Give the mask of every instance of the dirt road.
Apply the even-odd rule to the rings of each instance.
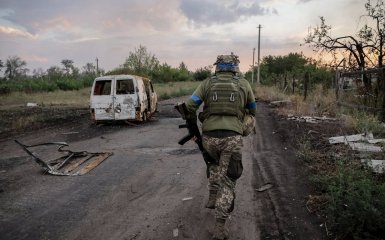
[[[197,147],[191,141],[184,146],[178,146],[177,141],[187,133],[176,126],[184,122],[172,109],[175,101],[170,100],[160,103],[160,111],[151,122],[136,126],[126,125],[108,125],[90,126],[87,119],[80,119],[76,124],[57,126],[40,132],[14,136],[19,140],[28,144],[53,141],[65,141],[69,143],[71,150],[106,151],[115,153],[91,172],[82,176],[61,177],[44,174],[39,166],[14,143],[12,138],[0,140],[0,239],[124,239],[128,240],[171,239],[194,239],[201,240],[210,239],[207,229],[213,226],[213,211],[204,208],[208,191],[206,187],[205,166]],[[235,209],[229,222],[230,232],[230,239],[324,239],[325,231],[317,217],[307,211],[305,204],[309,190],[306,172],[292,150],[290,136],[282,123],[276,121],[264,104],[259,104],[257,122],[257,134],[244,139],[244,173],[237,183]],[[267,183],[273,184],[272,188],[262,192],[255,190]]]

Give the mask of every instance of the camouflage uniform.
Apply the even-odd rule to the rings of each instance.
[[[241,157],[242,159],[241,151],[243,144],[241,136],[239,135],[222,138],[209,137],[203,134],[203,145],[206,150],[214,159],[218,160],[219,165],[210,165],[209,170],[210,174],[208,187],[210,191],[217,191],[217,196],[215,206],[215,218],[227,219],[234,207],[236,179],[234,179],[240,176],[241,172],[230,174],[228,174],[230,160],[239,162],[242,166]],[[233,179],[229,176],[235,177]]]
[[[247,80],[239,76],[239,61],[236,55],[219,55],[216,62],[215,75],[203,81],[194,92],[191,97],[186,103],[189,121],[196,121],[196,112],[201,104],[204,103],[203,110],[199,115],[199,119],[202,123],[202,136],[203,148],[215,161],[209,162],[208,166],[209,170],[209,198],[206,208],[215,209],[215,213],[216,221],[213,236],[214,239],[228,239],[228,229],[225,227],[226,221],[234,207],[235,191],[236,181],[241,175],[243,170],[241,150],[243,146],[242,137],[253,132],[255,125],[256,104],[253,92],[251,87]]]

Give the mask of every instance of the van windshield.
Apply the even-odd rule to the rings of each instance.
[[[111,93],[111,80],[100,80],[95,82],[95,85],[93,94],[96,95],[110,95]]]
[[[132,79],[126,79],[122,80],[117,80],[116,83],[116,94],[134,94],[135,92],[134,84]]]

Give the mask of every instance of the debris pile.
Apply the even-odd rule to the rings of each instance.
[[[329,144],[345,144],[349,146],[353,151],[357,151],[359,153],[363,156],[370,156],[371,153],[379,153],[383,152],[383,147],[377,144],[385,143],[385,139],[374,139],[373,134],[371,133],[364,133],[360,134],[352,135],[338,136],[329,138]],[[361,158],[361,162],[365,164],[372,169],[373,172],[378,173],[384,173],[385,169],[385,160],[377,159],[365,158]]]
[[[329,122],[334,122],[338,120],[335,118],[331,118],[324,116],[320,117],[314,116],[300,116],[288,115],[287,121],[288,120],[301,122],[312,123]]]

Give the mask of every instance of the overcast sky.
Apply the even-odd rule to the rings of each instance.
[[[176,67],[183,61],[192,70],[214,64],[217,55],[233,53],[240,55],[241,71],[247,71],[252,63],[252,52],[258,45],[258,25],[262,24],[261,35],[261,57],[268,55],[285,55],[291,52],[301,52],[310,57],[312,50],[305,46],[300,47],[310,28],[320,23],[319,17],[324,15],[327,24],[333,27],[332,34],[336,36],[357,32],[363,20],[359,17],[365,13],[365,0],[215,0],[109,0],[105,1],[91,0],[0,0],[0,59],[4,62],[10,56],[18,56],[25,60],[29,69],[41,68],[46,69],[54,65],[59,66],[62,59],[71,59],[79,69],[88,62],[94,63],[97,56],[101,69],[110,70],[123,64],[128,55],[141,45],[158,58],[160,62]]]

